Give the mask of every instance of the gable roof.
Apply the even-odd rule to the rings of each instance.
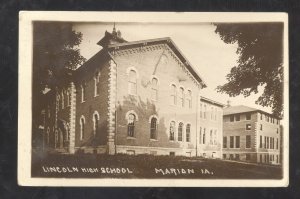
[[[134,47],[139,47],[147,45],[162,44],[167,44],[172,50],[175,54],[185,66],[197,81],[203,85],[203,88],[207,87],[207,86],[203,79],[198,73],[195,69],[183,54],[175,44],[170,37],[167,37],[163,38],[159,38],[146,40],[142,40],[129,42],[120,43],[112,44],[108,45],[108,50],[121,49],[126,49]]]
[[[222,107],[222,108],[226,106],[226,105],[221,103],[208,98],[202,96],[201,95],[200,100],[214,105]]]

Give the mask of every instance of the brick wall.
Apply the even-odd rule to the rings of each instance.
[[[196,139],[196,102],[198,94],[198,87],[191,79],[184,70],[181,64],[165,45],[151,47],[138,50],[122,52],[113,54],[117,65],[117,132],[116,141],[117,145],[157,147],[161,147],[170,148],[170,152],[174,148],[184,148],[189,149],[194,153]],[[185,142],[185,136],[183,136],[184,142],[172,141],[169,140],[169,124],[172,119],[176,122],[176,130],[175,137],[176,137],[179,120],[184,123],[184,130],[187,123],[191,123],[191,142]],[[175,84],[179,91],[179,86],[183,86],[186,94],[189,88],[192,92],[192,108],[187,107],[186,102],[184,107],[180,107],[179,104],[175,105],[171,105],[170,97],[171,91],[171,83]],[[137,85],[137,96],[128,95],[128,76],[127,72],[129,67],[135,68],[138,74]],[[135,136],[132,138],[127,136],[127,124],[126,113],[132,110],[137,114],[138,119],[135,126]],[[150,124],[149,119],[151,115],[157,115],[159,122],[157,140],[150,140]],[[155,101],[151,99],[151,78],[153,74],[157,77],[159,82],[158,91],[158,99]],[[162,60],[157,66],[162,54],[164,54],[163,62]]]

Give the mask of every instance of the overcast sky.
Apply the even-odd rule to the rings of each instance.
[[[226,76],[229,72],[231,68],[235,65],[238,58],[236,52],[237,44],[225,44],[214,31],[216,27],[209,23],[187,23],[183,24],[175,23],[116,23],[116,29],[121,31],[123,38],[128,41],[133,41],[150,39],[166,37],[170,37],[185,56],[205,81],[208,87],[201,91],[203,96],[225,104],[227,104],[227,100],[231,100],[231,105],[246,105],[254,108],[258,108],[271,113],[271,108],[267,107],[263,107],[255,104],[255,101],[262,92],[262,88],[257,95],[252,94],[249,97],[245,98],[241,96],[231,98],[226,94],[217,93],[215,89],[219,85],[226,83]],[[78,23],[74,25],[74,30],[79,31],[83,34],[83,40],[80,46],[81,53],[87,60],[102,48],[96,44],[103,36],[106,30],[111,32],[113,28],[113,23]]]

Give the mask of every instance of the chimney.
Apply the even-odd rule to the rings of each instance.
[[[229,100],[227,100],[227,104],[226,107],[230,107],[231,105],[231,101]]]

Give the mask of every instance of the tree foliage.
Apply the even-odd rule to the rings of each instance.
[[[59,85],[59,83],[65,79],[65,73],[66,69],[74,69],[85,61],[85,57],[81,56],[78,47],[82,40],[82,33],[72,30],[72,24],[68,23],[50,22],[34,22],[34,34],[33,50],[34,54],[33,59],[33,69],[35,80],[36,85],[38,86],[37,90],[42,90],[46,85],[51,88],[55,86]]]
[[[231,97],[237,96],[241,94],[245,97],[247,97],[252,93],[258,93],[258,89],[261,85],[264,88],[263,93],[256,101],[256,103],[265,107],[272,107],[273,114],[277,116],[282,116],[283,112],[283,23],[217,23],[215,31],[225,43],[230,44],[237,43],[238,47],[236,52],[239,56],[236,66],[233,66],[229,74],[226,75],[227,83],[226,83],[217,87],[217,92],[226,93]]]

